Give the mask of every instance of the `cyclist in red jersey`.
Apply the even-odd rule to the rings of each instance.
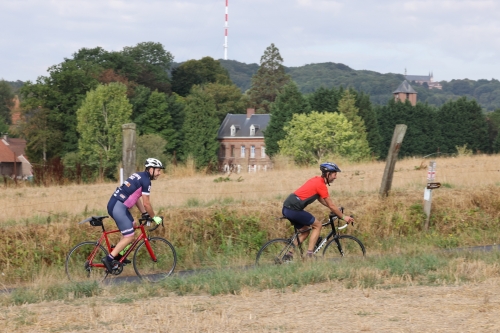
[[[307,256],[312,257],[315,245],[321,231],[322,225],[321,221],[316,219],[313,215],[303,209],[316,200],[328,208],[341,219],[349,223],[354,221],[353,217],[343,215],[343,214],[332,201],[329,195],[326,185],[330,186],[330,183],[334,181],[337,176],[337,172],[341,172],[340,168],[335,163],[327,162],[320,165],[321,175],[311,178],[293,193],[288,196],[283,205],[282,213],[294,226],[302,231],[312,227],[312,231],[307,231],[300,234],[298,239],[302,242],[311,234],[308,247]],[[293,252],[286,255],[291,257]]]

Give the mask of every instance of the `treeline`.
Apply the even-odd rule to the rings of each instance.
[[[349,87],[369,95],[373,104],[384,105],[392,97],[392,93],[404,79],[404,75],[391,73],[383,74],[367,70],[355,70],[343,64],[329,62],[327,63],[312,64],[296,67],[284,67],[286,72],[297,84],[301,92],[305,94],[311,93],[322,87]],[[413,88],[418,92],[418,100],[424,103],[438,107],[450,100],[455,100],[464,96],[470,99],[475,98],[485,111],[493,111],[500,108],[500,81],[495,79],[487,80],[476,80],[461,79],[448,82],[441,81],[443,89],[428,89],[428,86],[412,83]],[[244,91],[251,87],[251,79],[259,67],[257,64],[247,64],[232,60],[219,60],[223,67],[227,69],[234,83]]]
[[[244,113],[247,107],[254,107],[257,113],[271,113],[270,122],[265,132],[266,152],[272,157],[280,154],[292,156],[298,164],[307,164],[340,157],[352,160],[385,158],[395,125],[401,123],[408,125],[408,131],[400,153],[405,156],[426,155],[433,153],[456,153],[458,149],[474,152],[491,153],[499,151],[500,109],[485,115],[477,101],[467,96],[447,100],[439,108],[420,101],[415,107],[408,103],[395,102],[389,92],[383,104],[375,104],[371,95],[353,85],[348,88],[331,83],[305,93],[284,66],[278,48],[273,44],[266,48],[248,89],[243,92],[234,82],[242,77],[233,78],[221,62],[208,57],[173,65],[174,56],[158,43],[146,42],[118,51],[107,51],[99,47],[89,49],[83,48],[62,62],[49,68],[47,76],[41,76],[34,82],[27,82],[20,87],[22,121],[19,126],[11,127],[11,132],[28,140],[27,152],[30,162],[44,164],[50,160],[62,160],[64,167],[77,169],[84,165],[94,176],[113,178],[121,158],[121,124],[135,122],[138,133],[138,166],[148,156],[156,156],[167,163],[178,163],[192,158],[200,169],[218,171],[217,158],[218,147],[217,134],[221,122],[228,113]],[[394,83],[382,82],[376,91],[393,91],[404,78],[393,75]],[[330,64],[332,71],[345,71],[354,79],[359,73],[339,64]],[[5,90],[6,101],[14,95],[3,80],[0,84],[0,94]],[[9,125],[9,114],[0,110],[0,120]],[[381,80],[385,76],[373,72],[363,71]],[[445,89],[465,89],[452,85]]]

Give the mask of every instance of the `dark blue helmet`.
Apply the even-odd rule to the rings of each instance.
[[[325,162],[320,165],[320,169],[322,172],[322,174],[324,174],[328,172],[341,172],[340,168],[334,163],[329,162]]]

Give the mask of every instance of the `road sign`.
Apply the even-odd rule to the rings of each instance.
[[[436,189],[440,187],[441,187],[441,183],[437,182],[429,182],[431,183],[427,183],[427,187],[425,188],[430,189]]]

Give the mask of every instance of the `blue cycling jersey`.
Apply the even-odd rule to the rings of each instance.
[[[126,207],[130,208],[134,206],[139,198],[143,195],[150,195],[151,185],[150,175],[149,172],[144,171],[142,172],[138,172],[133,174],[128,178],[124,182],[113,194],[119,201],[123,202]]]

